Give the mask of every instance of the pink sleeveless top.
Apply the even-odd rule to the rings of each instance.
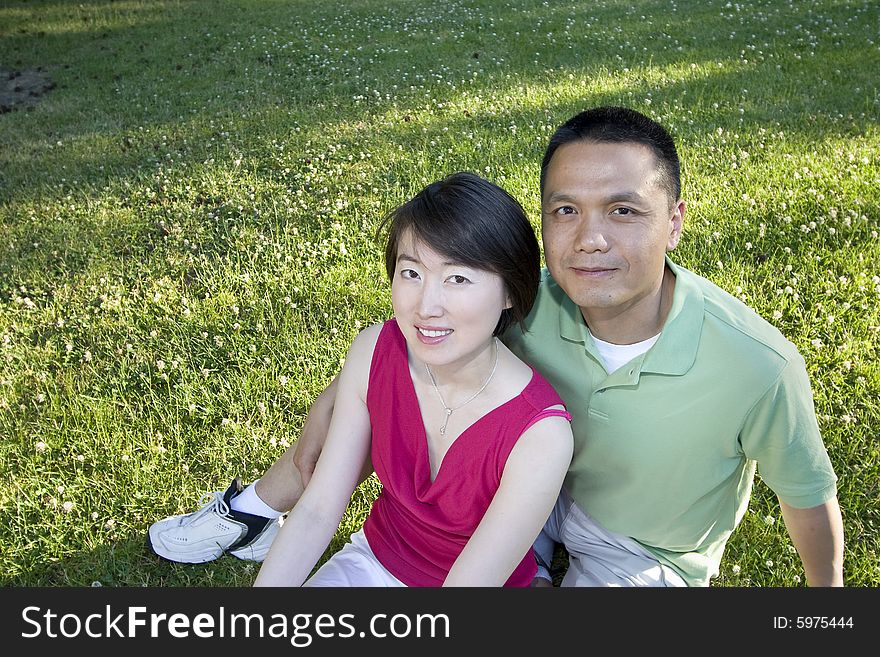
[[[521,434],[536,421],[548,415],[571,417],[566,411],[547,407],[564,404],[551,385],[533,368],[532,380],[519,395],[489,412],[464,431],[448,449],[436,477],[432,483],[426,432],[409,370],[406,342],[394,318],[384,323],[372,357],[367,396],[367,403],[372,429],[371,461],[383,487],[364,524],[365,535],[373,552],[386,569],[408,586],[440,586],[460,553],[480,522],[498,488],[508,456]],[[536,561],[530,548],[506,582],[505,586],[529,586],[536,572]]]

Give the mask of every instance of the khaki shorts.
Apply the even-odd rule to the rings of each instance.
[[[673,569],[659,562],[633,539],[606,530],[575,504],[570,495],[564,489],[534,546],[541,566],[548,567],[554,543],[562,543],[569,553],[569,566],[560,586],[583,587],[686,587],[686,582]]]

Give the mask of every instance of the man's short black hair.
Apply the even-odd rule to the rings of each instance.
[[[658,164],[661,185],[666,191],[673,204],[681,198],[680,162],[673,138],[664,127],[641,113],[628,108],[612,106],[606,106],[586,110],[572,117],[558,128],[549,141],[541,166],[540,189],[543,198],[547,170],[554,154],[559,147],[569,143],[582,141],[590,143],[637,143],[649,147],[654,154]]]

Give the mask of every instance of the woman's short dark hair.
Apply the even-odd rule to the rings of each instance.
[[[512,307],[503,310],[493,335],[501,335],[511,324],[523,322],[534,302],[540,278],[540,251],[535,232],[519,202],[501,187],[471,172],[458,172],[427,186],[412,198],[387,214],[380,225],[388,230],[385,252],[386,272],[392,281],[396,269],[399,243],[405,231],[412,231],[412,236],[438,253],[462,265],[492,272],[501,277]]]

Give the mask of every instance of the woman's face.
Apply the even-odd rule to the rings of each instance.
[[[451,367],[456,368],[472,363],[482,355],[488,356],[494,330],[503,310],[511,306],[502,278],[494,273],[453,262],[413,236],[411,231],[405,231],[399,242],[392,286],[392,306],[399,326],[408,343],[410,356],[436,369]]]

